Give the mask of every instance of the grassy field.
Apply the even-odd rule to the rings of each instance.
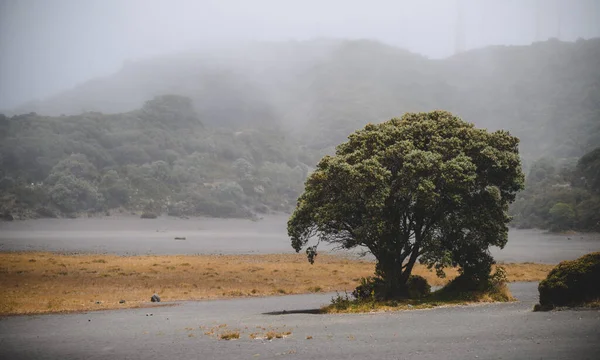
[[[374,263],[325,254],[320,254],[314,265],[308,264],[305,254],[164,256],[69,255],[64,255],[53,253],[24,252],[20,253],[0,253],[0,315],[41,313],[139,307],[149,305],[151,294],[158,293],[163,301],[208,299],[339,291],[352,291],[361,278],[373,275]],[[539,264],[526,263],[522,264],[501,264],[507,270],[509,281],[538,281],[544,278],[553,266]],[[443,285],[458,274],[451,268],[446,279],[438,279],[434,273],[419,265],[415,267],[413,273],[426,277],[431,285]]]

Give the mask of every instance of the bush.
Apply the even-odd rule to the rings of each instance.
[[[541,281],[538,287],[541,309],[550,309],[556,306],[571,306],[583,304],[589,301],[593,301],[600,298],[600,252],[595,252],[583,256],[578,259],[571,261],[564,261],[559,264],[550,272],[545,280]]]
[[[381,300],[385,298],[385,285],[382,279],[377,277],[370,277],[366,278],[362,278],[360,284],[352,293],[354,298],[360,301],[368,301]],[[412,299],[421,298],[430,294],[432,288],[424,277],[417,275],[411,275],[408,280],[406,286],[406,293],[407,297]]]
[[[421,298],[426,296],[431,293],[431,287],[425,278],[421,276],[417,275],[411,275],[408,280],[407,285],[408,290],[408,294],[410,298]]]
[[[380,278],[372,277],[365,278],[361,278],[360,283],[352,293],[352,296],[357,300],[361,301],[370,300],[374,300],[377,292],[377,289],[381,288],[382,284],[382,280]]]
[[[58,216],[54,210],[48,207],[40,207],[35,210],[36,215],[42,218],[57,218]]]
[[[144,219],[155,219],[159,216],[156,213],[147,211],[145,211],[141,214],[141,218]]]

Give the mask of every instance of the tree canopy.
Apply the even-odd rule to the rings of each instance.
[[[239,217],[243,207],[288,211],[293,207],[307,172],[324,154],[333,154],[335,145],[344,141],[349,133],[364,126],[367,120],[379,122],[407,112],[447,109],[480,128],[505,129],[520,139],[519,151],[527,177],[526,188],[511,207],[514,226],[558,229],[549,210],[560,201],[574,209],[575,217],[570,226],[577,230],[600,230],[597,154],[582,161],[582,169],[574,169],[577,160],[600,144],[600,73],[598,69],[600,38],[568,42],[551,40],[520,46],[493,46],[471,50],[443,59],[431,59],[372,40],[321,40],[259,43],[206,53],[177,54],[131,62],[113,75],[83,83],[63,93],[10,110],[11,116],[0,115],[0,211],[28,204],[43,203],[45,189],[17,188],[13,185],[45,181],[55,164],[73,154],[82,154],[97,168],[98,177],[87,182],[102,191],[106,207],[139,208],[147,199],[171,208],[172,214],[208,214]],[[237,182],[246,195],[225,201],[220,183]],[[158,160],[168,163],[169,180],[156,182],[152,177],[161,166]],[[114,170],[112,185],[98,185],[108,170]],[[253,167],[240,163],[232,165],[238,159],[246,159]]]
[[[436,111],[428,113],[409,113],[379,124],[370,124],[349,136],[348,141],[337,146],[335,156],[325,156],[305,182],[305,188],[288,223],[288,231],[293,248],[298,252],[313,239],[335,244],[343,248],[365,247],[377,260],[376,273],[385,283],[382,296],[387,298],[405,295],[407,282],[417,258],[441,271],[447,265],[459,265],[467,278],[477,281],[489,274],[493,260],[488,249],[491,245],[503,247],[507,242],[508,207],[524,184],[518,149],[519,140],[505,131],[490,132],[479,129],[446,111]],[[307,247],[310,262],[314,260],[316,245]]]
[[[532,164],[526,180],[525,190],[519,194],[517,199],[510,209],[510,213],[513,218],[513,225],[520,228],[528,228],[533,227],[558,231],[574,230],[579,231],[600,231],[600,148],[596,148],[578,159],[542,158]]]
[[[248,217],[271,211],[290,211],[301,190],[309,167],[303,162],[316,163],[310,152],[300,152],[300,146],[275,126],[231,129],[204,125],[190,98],[174,95],[163,95],[147,101],[141,109],[119,114],[85,113],[80,115],[53,117],[30,114],[8,117],[0,117],[0,214],[9,213],[18,218],[45,216],[76,216],[84,212],[93,213],[115,209],[142,212],[165,213],[177,216],[203,215],[225,217]]]

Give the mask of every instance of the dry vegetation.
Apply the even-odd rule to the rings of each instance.
[[[239,339],[240,335],[240,332],[238,331],[228,331],[224,332],[219,335],[219,339],[224,340],[226,340]]]
[[[158,293],[163,301],[208,299],[249,296],[257,296],[352,290],[357,285],[360,278],[373,275],[374,263],[321,254],[314,265],[308,264],[304,254],[245,255],[153,256],[80,255],[64,255],[53,253],[25,252],[20,253],[0,253],[0,315],[107,309],[148,306],[152,293]],[[503,264],[511,281],[538,281],[544,278],[553,266],[536,264]],[[447,279],[438,279],[434,273],[421,266],[416,266],[414,273],[426,277],[431,285],[443,285],[457,274],[455,270],[447,271]]]

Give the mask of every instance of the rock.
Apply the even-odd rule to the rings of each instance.
[[[100,301],[96,301],[95,304],[102,304],[102,302]]]
[[[120,300],[119,303],[121,304],[123,304],[127,301],[123,300]]]
[[[9,221],[13,221],[14,219],[13,215],[7,212],[8,213],[5,213],[3,217],[5,219],[3,220]]]
[[[159,302],[161,301],[160,297],[156,294],[153,294],[151,298],[151,302]]]
[[[173,239],[178,240],[186,240],[186,237],[176,237]]]

